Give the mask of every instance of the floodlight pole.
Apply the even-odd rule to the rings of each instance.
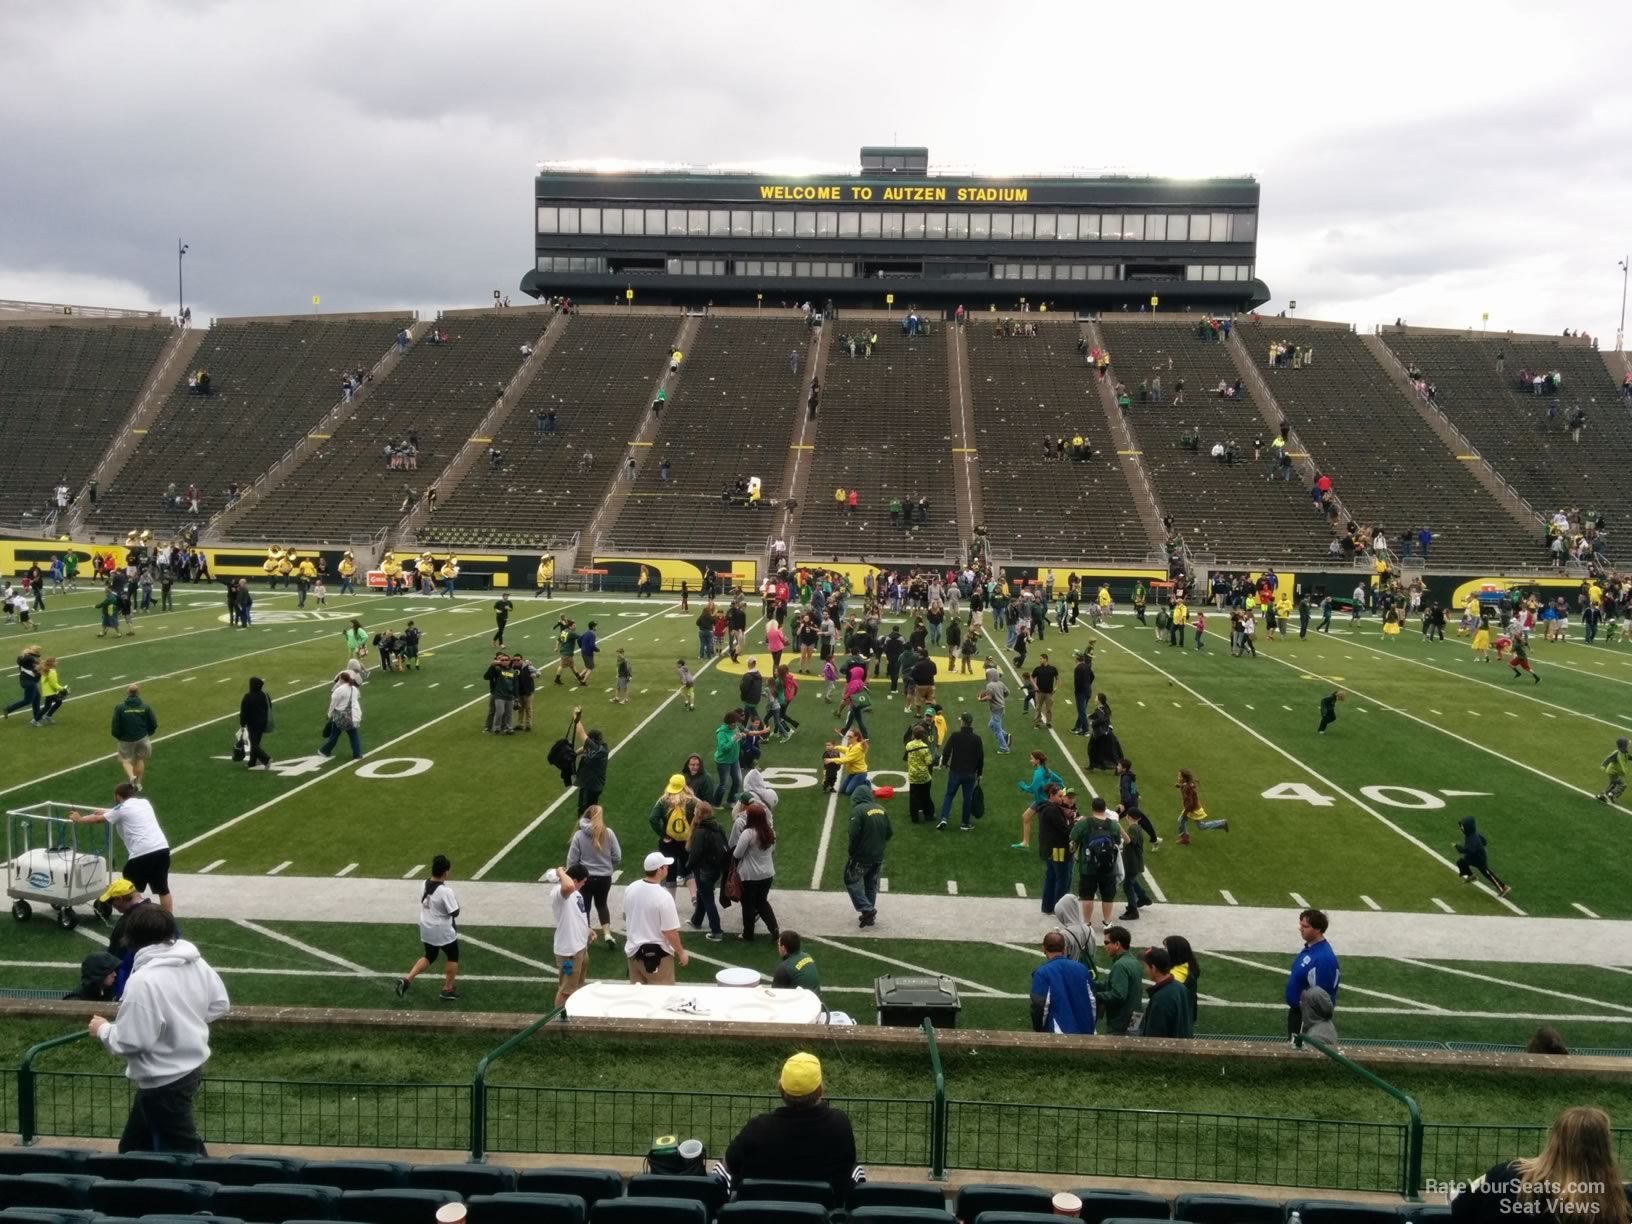
[[[178,320],[185,314],[184,293],[183,259],[188,250],[188,245],[184,243],[178,238],[177,248],[178,252]]]
[[[1619,263],[1619,267],[1623,274],[1623,292],[1620,317],[1620,322],[1617,333],[1616,350],[1624,353],[1624,345],[1627,299],[1627,289],[1629,268],[1632,268],[1632,255],[1624,257]]]

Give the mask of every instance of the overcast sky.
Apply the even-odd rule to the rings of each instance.
[[[474,305],[515,284],[532,263],[532,178],[537,161],[582,158],[852,166],[862,143],[927,144],[934,164],[1000,171],[1068,169],[1187,175],[1252,172],[1263,184],[1258,273],[1276,296],[1270,308],[1368,325],[1402,316],[1416,322],[1539,331],[1583,328],[1612,344],[1622,299],[1618,262],[1632,245],[1632,77],[1625,60],[1632,15],[1627,0],[1539,5],[1371,4],[1345,7],[1237,4],[937,3],[550,3],[184,0],[0,0],[0,297],[176,309],[176,239],[187,240],[187,296],[197,315],[298,312],[318,294],[325,310]]]

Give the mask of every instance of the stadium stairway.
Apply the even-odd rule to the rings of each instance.
[[[122,321],[22,318],[0,320],[0,435],[6,443],[0,454],[0,521],[41,523],[55,511],[51,492],[61,480],[73,492],[84,488],[91,473],[127,420],[172,334],[168,321],[152,319]]]
[[[459,486],[486,448],[494,445],[564,330],[566,320],[558,313],[550,318],[545,331],[488,413],[439,474],[427,483],[426,490],[436,489],[439,504],[457,499]],[[388,534],[387,543],[402,547],[414,539],[433,513],[429,496],[424,496],[418,501]]]
[[[136,444],[158,416],[170,389],[190,366],[204,338],[204,329],[177,329],[161,353],[124,426],[110,444],[87,483],[95,483],[99,489],[112,488],[127,461],[136,449]],[[90,508],[88,498],[78,497],[71,508],[66,534],[78,539],[85,530]]]
[[[813,382],[819,379],[825,387],[827,362],[833,325],[829,320],[823,327],[811,333],[805,363],[806,378],[801,388],[801,399],[798,405],[799,425],[790,445],[780,485],[782,499],[776,519],[777,532],[784,541],[791,557],[796,549],[800,520],[805,502],[811,466],[810,460],[819,436],[821,423],[821,407],[816,418],[810,418],[805,401]]]
[[[587,531],[581,535],[577,563],[580,568],[592,564],[594,554],[603,537],[609,537],[620,519],[636,482],[627,479],[622,475],[629,459],[633,458],[637,482],[643,465],[650,462],[655,466],[651,453],[662,424],[663,413],[650,412],[650,406],[661,388],[666,394],[666,403],[672,403],[680,393],[691,367],[690,360],[684,356],[694,350],[702,319],[688,314],[681,321],[670,351],[679,350],[683,358],[679,369],[671,371],[669,361],[665,358],[645,398],[646,410],[641,417],[638,429],[625,450],[619,452],[619,461],[610,478],[604,497]],[[630,531],[636,548],[644,547],[636,531]]]
[[[691,555],[749,556],[761,553],[776,524],[775,506],[786,498],[785,491],[772,485],[786,461],[787,446],[802,426],[812,332],[801,312],[713,311],[698,323],[685,353],[683,383],[670,394],[625,500],[606,537],[610,545],[624,552],[678,551]],[[759,477],[762,498],[757,505],[723,505],[721,493],[737,481]],[[670,463],[666,480],[660,465]]]
[[[978,437],[974,425],[972,386],[967,339],[967,326],[955,326],[948,333],[949,382],[952,394],[949,399],[952,421],[952,448],[956,473],[955,482],[959,492],[958,517],[960,536],[965,542],[973,542],[975,525],[985,523],[984,501],[981,488]]]
[[[356,413],[367,400],[379,390],[405,356],[393,342],[368,370],[372,377],[346,401],[343,396],[335,402],[324,417],[299,437],[288,450],[255,479],[234,505],[211,516],[208,528],[208,537],[218,541],[227,538],[238,521],[303,461],[306,456]],[[421,342],[430,329],[431,323],[403,319],[409,334],[410,347]]]
[[[1421,419],[1453,452],[1480,484],[1522,525],[1539,537],[1543,530],[1539,512],[1529,505],[1518,489],[1501,474],[1473,441],[1434,403],[1417,394],[1403,363],[1376,335],[1365,335],[1362,340],[1399,391],[1412,405]]]
[[[387,529],[401,519],[405,489],[422,497],[423,489],[473,433],[523,363],[522,346],[538,344],[554,312],[548,306],[507,309],[484,308],[443,312],[434,325],[449,336],[446,343],[419,342],[410,347],[398,366],[353,415],[326,432],[332,435],[281,476],[278,485],[228,530],[232,538],[336,543]],[[389,468],[384,456],[386,446],[411,436],[418,438],[418,469]]]
[[[1306,484],[1279,479],[1267,461],[1274,422],[1267,427],[1254,389],[1244,381],[1242,398],[1225,400],[1215,390],[1220,382],[1234,382],[1238,372],[1225,345],[1198,338],[1198,317],[1190,316],[1187,321],[1154,319],[1104,320],[1095,326],[1112,353],[1112,375],[1128,388],[1132,402],[1125,421],[1163,509],[1193,552],[1212,557],[1230,568],[1325,564],[1333,534],[1325,516],[1312,504]],[[1233,465],[1221,464],[1210,456],[1212,445],[1234,441],[1242,448],[1244,461]],[[1142,398],[1137,385],[1161,379],[1162,396]],[[1199,451],[1191,452],[1179,444],[1187,429],[1200,435]],[[1249,451],[1254,439],[1264,444],[1264,461],[1252,464]],[[1172,402],[1177,382],[1185,382],[1184,403]]]
[[[1348,329],[1278,318],[1237,322],[1236,330],[1250,360],[1264,370],[1269,345],[1276,341],[1315,349],[1316,361],[1301,369],[1281,368],[1265,375],[1288,422],[1317,454],[1356,523],[1381,525],[1393,538],[1407,528],[1427,527],[1436,533],[1432,551],[1437,564],[1481,568],[1497,562],[1510,565],[1545,561],[1539,533],[1526,528],[1497,500],[1424,420],[1368,346]]]
[[[1497,477],[1542,515],[1577,506],[1601,511],[1609,524],[1611,543],[1632,536],[1632,508],[1625,504],[1626,473],[1632,470],[1632,422],[1620,393],[1620,376],[1605,376],[1610,365],[1582,339],[1509,335],[1493,337],[1410,328],[1386,328],[1378,340],[1399,363],[1415,363],[1439,393],[1423,407],[1440,412],[1470,440]],[[1537,395],[1517,383],[1520,369],[1559,371],[1564,382],[1556,395]],[[1566,422],[1577,407],[1586,412],[1582,443],[1572,442]],[[1496,370],[1497,354],[1504,356],[1504,370]]]
[[[1089,372],[1085,362],[1082,370],[1092,381],[1091,391],[1096,391],[1110,436],[1116,446],[1120,466],[1131,496],[1130,502],[1138,512],[1144,531],[1145,560],[1152,554],[1165,555],[1166,534],[1163,524],[1164,513],[1153,488],[1137,441],[1117,405],[1114,384],[1116,380],[1115,351],[1112,347],[1112,362],[1109,376],[1103,380]],[[1090,321],[1077,330],[1087,341],[1090,348],[1110,348],[1098,326]],[[1131,551],[1134,541],[1130,534],[1127,545]]]

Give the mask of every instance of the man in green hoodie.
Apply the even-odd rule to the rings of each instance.
[[[1134,1011],[1140,1000],[1142,984],[1142,974],[1139,961],[1130,948],[1131,936],[1124,926],[1111,926],[1104,933],[1104,950],[1110,959],[1109,972],[1097,991],[1103,1019],[1103,1032],[1117,1037],[1128,1035]]]
[[[133,684],[128,687],[126,698],[113,711],[111,733],[116,741],[117,754],[125,773],[137,792],[141,791],[145,766],[151,755],[151,736],[158,728],[155,714],[140,696],[139,686]]]
[[[851,789],[852,810],[849,829],[848,855],[843,875],[846,889],[859,916],[859,927],[866,928],[876,924],[878,886],[887,843],[893,834],[887,812],[865,780]]]
[[[1189,1038],[1193,1036],[1193,1024],[1188,997],[1184,986],[1173,977],[1171,960],[1164,946],[1156,946],[1145,950],[1144,961],[1152,979],[1139,1031],[1140,1037]]]

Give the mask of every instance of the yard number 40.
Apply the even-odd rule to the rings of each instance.
[[[1439,796],[1416,788],[1393,785],[1370,785],[1360,788],[1360,794],[1371,801],[1392,807],[1414,811],[1440,810],[1446,807],[1446,801]],[[1267,799],[1301,801],[1317,807],[1331,807],[1335,802],[1335,798],[1317,791],[1307,784],[1299,782],[1284,782],[1276,785],[1262,792],[1262,797]],[[1454,795],[1470,795],[1476,792],[1455,792],[1445,792]]]

